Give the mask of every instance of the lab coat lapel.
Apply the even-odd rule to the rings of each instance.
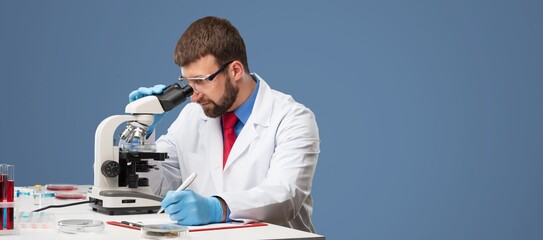
[[[231,165],[235,162],[244,151],[246,151],[250,144],[258,135],[257,131],[255,129],[253,124],[249,124],[249,120],[240,133],[235,142],[228,157],[224,170],[226,171],[229,167]]]
[[[223,149],[222,130],[220,118],[210,118],[206,116],[202,113],[202,117],[206,122],[201,128],[199,132],[200,138],[207,147],[206,161],[209,167],[210,175],[216,187],[217,192],[223,192],[223,178],[222,155]]]
[[[260,132],[263,128],[268,126],[272,112],[272,100],[271,90],[267,84],[259,76],[255,74],[260,80],[260,85],[258,94],[253,107],[253,110],[247,122],[237,138],[228,157],[224,170],[225,171],[236,161],[240,158],[243,153],[247,151],[254,139],[255,139],[259,136]],[[269,111],[258,111],[258,109],[269,109]]]

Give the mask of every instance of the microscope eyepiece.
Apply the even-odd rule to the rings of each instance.
[[[177,83],[175,83],[165,88],[161,94],[155,95],[159,100],[164,112],[168,112],[177,106],[182,103],[189,97],[193,94],[193,89],[188,84],[182,87]]]

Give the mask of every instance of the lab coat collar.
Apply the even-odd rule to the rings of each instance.
[[[257,78],[260,85],[253,108],[251,115],[247,123],[252,123],[266,127],[268,126],[271,118],[272,106],[272,91],[268,84],[259,76],[255,73],[250,74],[255,78]],[[268,111],[259,111],[259,109],[268,109]]]

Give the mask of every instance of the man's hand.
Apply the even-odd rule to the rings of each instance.
[[[164,85],[160,84],[152,87],[140,87],[139,89],[132,91],[129,95],[129,102],[132,102],[143,97],[155,94],[159,94],[167,87]]]
[[[217,197],[212,197],[206,198],[199,195],[190,190],[178,191],[180,192],[169,191],[163,200],[161,205],[172,220],[176,221],[181,225],[200,225],[212,223],[221,222],[223,211],[220,201]]]

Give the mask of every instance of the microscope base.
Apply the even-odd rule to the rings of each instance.
[[[94,212],[95,211],[111,215],[140,214],[152,213],[156,212],[160,209],[160,205],[162,198],[154,195],[136,191],[118,190],[100,190],[97,194],[91,193],[88,200],[95,200],[90,205]]]
[[[91,204],[92,210],[98,212],[99,212],[110,215],[118,215],[139,214],[149,214],[156,213],[159,209],[161,207],[139,207],[117,208],[112,208],[104,207],[100,205],[96,204]]]

